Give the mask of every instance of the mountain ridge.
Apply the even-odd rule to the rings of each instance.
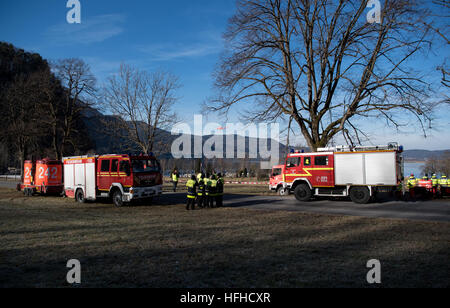
[[[117,121],[115,116],[105,115],[95,108],[90,107],[83,112],[83,120],[88,130],[89,137],[91,138],[95,145],[95,150],[97,154],[118,153],[124,151],[124,147],[120,145],[126,144],[126,142],[117,138],[117,136],[105,133],[104,123]],[[412,149],[403,151],[403,155],[406,161],[413,161],[422,162],[429,158],[441,156],[450,149],[446,150],[436,150]],[[182,135],[172,135],[169,131],[158,129],[158,133],[157,144],[162,142],[166,145],[171,144]],[[281,158],[286,154],[286,146],[280,142],[279,145],[279,153]],[[245,138],[245,152],[249,154],[249,142],[253,139],[247,136]],[[165,158],[170,159],[172,155],[167,151],[155,151]],[[191,134],[191,153],[194,153],[193,149],[194,143],[194,138],[198,136]],[[223,144],[224,152],[226,149],[227,137],[231,135],[223,134],[224,141]],[[234,137],[235,149],[235,158],[237,151],[237,134],[232,134]],[[202,145],[203,143],[214,135],[204,135],[202,138]],[[269,142],[268,143],[270,146],[274,141],[272,139],[268,138]],[[140,151],[135,148],[136,153]]]

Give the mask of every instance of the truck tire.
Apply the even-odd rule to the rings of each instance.
[[[359,204],[367,204],[370,200],[371,198],[369,190],[367,187],[352,187],[350,191],[350,197],[353,202]]]
[[[117,190],[114,191],[112,199],[115,206],[117,207],[121,207],[123,206],[123,202],[122,195],[121,191],[117,189]]]
[[[34,192],[32,188],[26,188],[24,191],[25,196],[28,197],[33,197]]]
[[[278,194],[281,196],[285,196],[289,194],[287,189],[286,189],[282,187],[278,189]]]
[[[307,184],[300,184],[295,188],[294,193],[296,199],[301,202],[305,202],[310,201],[310,200],[312,196],[312,192],[310,188]]]
[[[75,201],[79,203],[85,203],[84,193],[82,189],[78,189],[76,192],[75,197]]]

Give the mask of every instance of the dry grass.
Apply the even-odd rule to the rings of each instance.
[[[66,266],[68,259],[80,259],[82,266],[82,287],[295,287],[366,287],[366,261],[375,258],[382,262],[382,287],[450,287],[449,249],[450,237],[450,226],[446,223],[415,222],[403,220],[377,219],[225,208],[187,212],[181,203],[182,197],[164,196],[156,206],[132,206],[118,209],[107,203],[77,205],[71,200],[53,197],[28,199],[11,190],[0,189],[0,287],[65,287]]]

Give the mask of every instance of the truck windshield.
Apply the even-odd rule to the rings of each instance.
[[[279,168],[275,168],[277,169],[273,169],[272,176],[274,177],[278,176],[282,174],[282,170]]]
[[[133,172],[135,173],[154,172],[160,172],[160,166],[158,161],[156,160],[133,160],[132,163]]]

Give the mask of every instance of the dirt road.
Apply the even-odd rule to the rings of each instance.
[[[411,202],[394,201],[386,200],[381,202],[364,205],[357,204],[344,200],[319,200],[300,203],[293,197],[251,196],[232,195],[226,197],[224,205],[228,207],[239,207],[255,209],[291,211],[328,214],[377,218],[388,218],[418,220],[431,221],[450,222],[450,199],[442,200],[435,200]]]

